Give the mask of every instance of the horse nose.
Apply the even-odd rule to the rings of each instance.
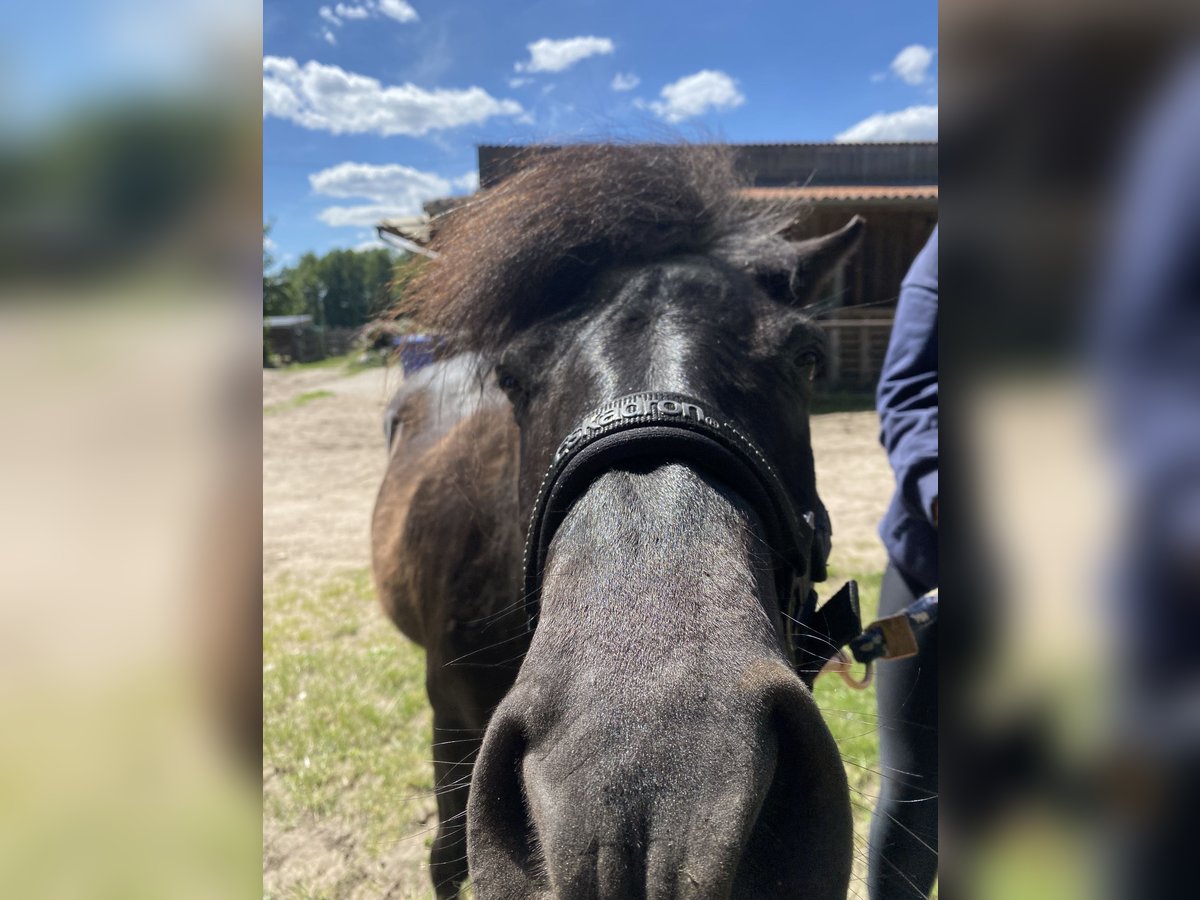
[[[845,897],[852,843],[848,792],[838,752],[809,693],[792,674],[775,667],[738,679],[737,690],[724,691],[699,685],[609,705],[599,699],[562,715],[538,705],[518,689],[497,710],[475,768],[468,814],[468,842],[475,897],[622,898]]]

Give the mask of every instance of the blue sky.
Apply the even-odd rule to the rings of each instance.
[[[422,200],[473,189],[476,169],[475,144],[617,136],[717,138],[737,142],[922,139],[936,137],[937,5],[932,0],[700,3],[556,0],[529,3],[363,0],[324,3],[269,0],[264,5],[264,219],[273,222],[273,252],[285,263],[306,251],[369,245],[377,217],[418,213]]]

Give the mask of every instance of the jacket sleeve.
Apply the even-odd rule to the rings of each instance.
[[[876,403],[881,425],[881,440],[895,475],[897,492],[909,512],[933,524],[933,503],[938,495],[938,362],[937,339],[938,305],[937,227],[914,262],[902,284],[894,324],[877,391]]]
[[[1200,543],[1200,308],[1200,171],[1196,164],[1196,147],[1200,137],[1200,54],[1193,54],[1173,73],[1165,92],[1158,98],[1138,133],[1098,285],[1098,306],[1092,350],[1103,393],[1109,436],[1139,531],[1160,552],[1179,559],[1195,560]]]

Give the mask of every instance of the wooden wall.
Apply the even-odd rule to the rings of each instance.
[[[830,359],[821,381],[829,388],[843,390],[867,390],[875,387],[885,354],[901,282],[916,255],[925,244],[937,221],[936,201],[921,200],[908,204],[895,201],[879,204],[819,205],[792,233],[798,237],[810,237],[836,230],[857,213],[867,220],[862,246],[840,274],[826,287],[819,301],[822,311],[819,317],[829,336]]]

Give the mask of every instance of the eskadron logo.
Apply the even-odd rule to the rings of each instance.
[[[651,396],[635,395],[612,402],[596,411],[564,439],[556,454],[556,461],[560,460],[585,438],[615,422],[631,419],[647,417],[653,420],[675,420],[690,419],[700,423],[710,422],[699,403],[681,399],[664,399]]]

